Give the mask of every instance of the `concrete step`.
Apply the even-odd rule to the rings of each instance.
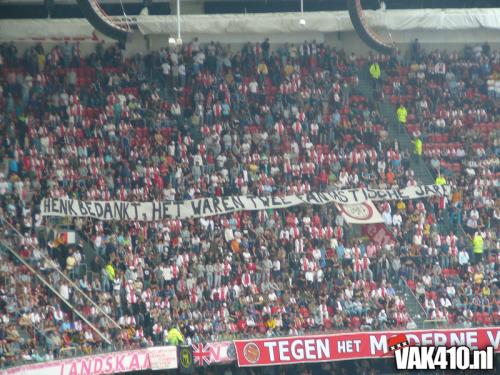
[[[405,286],[399,283],[395,283],[395,288],[399,296],[403,298],[405,305],[406,310],[411,317],[414,321],[418,328],[423,328],[423,323],[425,319],[425,313],[416,298],[414,294]]]
[[[405,303],[406,309],[411,317],[412,317],[414,321],[418,328],[423,328],[423,323],[425,319],[423,315],[422,309],[420,307],[416,302],[412,302],[413,298],[412,296],[406,295],[405,298]]]
[[[378,104],[381,115],[385,118],[389,125],[389,141],[393,142],[397,141],[400,150],[409,150],[413,151],[413,145],[407,132],[402,129],[397,130],[400,125],[396,116],[396,109],[389,101],[385,100]],[[415,296],[404,286],[399,285],[399,283],[395,283],[395,287],[399,295],[404,298],[407,311],[416,323],[418,328],[422,328],[425,317],[421,307]],[[418,162],[413,157],[410,162],[410,166],[414,172],[416,179],[422,183],[427,184],[432,183],[433,179],[423,161]],[[360,80],[358,88],[363,95],[369,98],[374,98],[374,90],[372,86],[368,72],[368,68],[365,67],[357,73]]]

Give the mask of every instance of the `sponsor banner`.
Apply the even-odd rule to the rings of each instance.
[[[383,246],[387,244],[394,244],[395,240],[393,235],[388,229],[385,224],[381,223],[375,224],[369,224],[362,226],[362,234],[370,239],[374,244],[379,246]]]
[[[148,348],[147,350],[149,357],[151,366],[151,370],[156,370],[173,369],[177,368],[177,353],[176,348],[168,346],[169,347],[156,347]]]
[[[192,351],[192,347],[188,345],[184,346],[179,346],[178,349],[178,358],[179,364],[178,366],[181,374],[192,374],[194,371],[194,360]]]
[[[500,352],[500,327],[492,327],[490,328],[460,329],[426,330],[391,332],[370,332],[342,333],[326,335],[318,335],[247,340],[235,340],[235,346],[237,355],[238,365],[242,367],[259,366],[282,365],[301,363],[311,363],[344,360],[379,358],[388,354],[393,356],[389,349],[390,338],[403,334],[410,345],[425,346],[466,346],[472,349],[483,349],[489,346],[494,347],[495,352]]]
[[[355,205],[371,201],[381,201],[405,199],[416,199],[431,196],[449,196],[451,191],[450,186],[423,185],[395,190],[384,190],[364,188],[330,191],[332,192],[302,194],[296,195],[255,197],[251,196],[234,196],[205,198],[183,201],[145,202],[107,201],[81,201],[72,199],[48,198],[42,200],[41,205],[42,216],[77,217],[88,217],[103,220],[112,220],[155,221],[173,218],[181,219],[212,216],[230,213],[235,211],[277,209],[306,204],[320,205],[325,204]]]
[[[217,364],[224,364],[233,362],[236,358],[236,354],[234,344],[230,341],[224,342],[216,342],[205,344],[192,344],[192,352],[194,359],[195,365],[201,366]]]
[[[372,201],[367,201],[359,204],[343,205],[336,205],[338,209],[343,215],[345,220],[350,224],[362,224],[379,223],[383,223],[384,221],[380,213],[375,206]]]
[[[13,374],[18,375],[78,375],[82,374],[93,375],[111,374],[153,369],[160,369],[164,370],[177,368],[177,348],[172,346],[143,349],[139,350],[109,353],[99,355],[83,357],[15,367],[0,371],[0,375],[9,375]]]

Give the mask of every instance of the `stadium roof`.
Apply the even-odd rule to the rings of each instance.
[[[0,5],[0,18],[6,19],[11,18],[46,18],[49,14],[53,18],[78,18],[83,17],[77,5],[75,0],[1,0]],[[182,0],[182,4],[196,4],[202,13],[251,13],[274,12],[295,12],[300,10],[300,0]],[[459,0],[384,0],[388,9],[450,8],[489,8],[498,6],[498,0],[477,0],[473,1]],[[137,15],[147,3],[150,15],[162,15],[171,14],[170,0],[99,0],[105,11],[111,15],[122,15],[124,10],[128,15]],[[304,0],[304,11],[346,10],[346,0]],[[364,9],[377,9],[380,5],[380,0],[363,0]]]

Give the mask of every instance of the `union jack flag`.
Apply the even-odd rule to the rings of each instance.
[[[200,344],[193,344],[192,347],[192,351],[194,359],[194,362],[198,364],[199,366],[210,365],[211,363],[211,357],[210,346],[199,343]]]

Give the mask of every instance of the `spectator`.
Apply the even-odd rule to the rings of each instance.
[[[407,119],[408,113],[407,115],[407,110],[403,104],[401,103],[399,103],[397,107],[397,109],[396,113],[398,121],[400,125],[400,127],[398,127],[398,131],[399,133],[400,129],[405,129],[406,127]],[[419,140],[419,138],[416,139]]]
[[[417,156],[417,160],[420,162],[422,157],[423,151],[423,143],[421,139],[420,138],[416,138],[412,143],[414,143],[415,147],[415,155]],[[398,116],[399,118],[399,115]]]
[[[378,86],[378,84],[381,74],[380,66],[379,66],[378,62],[374,61],[370,64],[369,71],[371,76],[374,87],[375,88],[379,87]]]
[[[439,172],[437,178],[436,176],[435,184],[439,186],[447,185],[446,184],[446,180]]]
[[[480,264],[482,260],[483,256],[484,248],[484,242],[482,234],[478,232],[477,231],[472,239],[473,250],[474,254],[474,264]]]

